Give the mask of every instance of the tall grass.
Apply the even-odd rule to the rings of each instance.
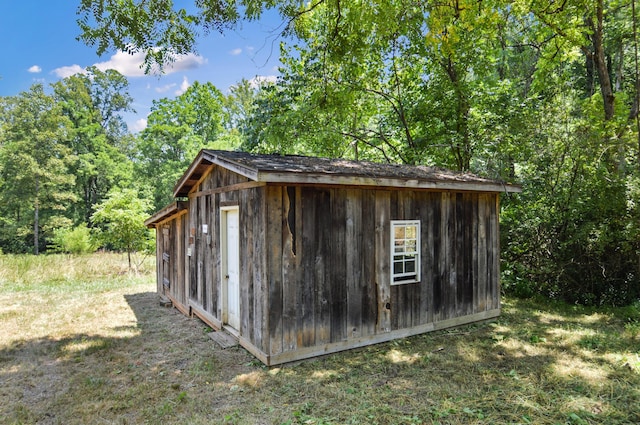
[[[128,269],[127,259],[125,254],[99,252],[85,255],[53,254],[36,256],[32,255],[0,255],[0,293],[31,291],[60,292],[75,291],[96,291],[109,290],[143,281],[148,281],[149,277],[154,272],[155,260],[151,257],[146,258],[135,271]]]

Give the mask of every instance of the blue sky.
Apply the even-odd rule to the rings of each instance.
[[[94,49],[76,40],[79,30],[76,21],[76,10],[80,0],[0,0],[0,96],[13,96],[29,89],[31,85],[38,82],[47,85],[92,65],[96,65],[100,69],[112,68],[118,70],[128,78],[136,114],[127,114],[125,118],[131,130],[135,132],[143,128],[153,100],[163,98],[172,98],[180,94],[195,81],[212,83],[225,94],[230,87],[242,79],[267,78],[273,79],[277,74],[280,39],[278,35],[283,28],[281,19],[274,13],[269,13],[260,22],[244,23],[235,30],[223,34],[211,33],[197,44],[198,54],[181,58],[163,76],[144,76],[139,68],[142,58],[118,52],[110,52],[98,57]]]

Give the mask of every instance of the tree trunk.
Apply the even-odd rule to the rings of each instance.
[[[593,32],[592,36],[593,50],[593,58],[598,76],[604,106],[605,120],[608,121],[614,117],[615,109],[615,99],[606,60],[606,55],[604,49],[603,5],[603,0],[598,0],[596,7],[596,22],[594,23],[592,18],[588,18],[587,21]]]
[[[470,167],[471,155],[471,143],[468,123],[469,119],[470,105],[469,101],[462,87],[462,82],[459,77],[458,72],[452,59],[448,57],[444,67],[453,86],[457,99],[456,133],[460,138],[452,148],[456,161],[457,171],[468,171]]]
[[[34,222],[34,254],[39,256],[39,184],[40,186],[39,180],[39,176],[36,174],[35,187]]]

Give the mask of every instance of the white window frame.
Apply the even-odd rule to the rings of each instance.
[[[416,283],[420,281],[421,246],[420,241],[420,220],[391,220],[390,255],[390,285],[398,285],[410,283]],[[415,226],[415,237],[407,237],[406,233],[406,229]],[[403,238],[396,238],[396,230],[400,228],[404,228]],[[414,271],[406,272],[407,265],[413,264]],[[396,266],[401,266],[401,270],[398,272]]]

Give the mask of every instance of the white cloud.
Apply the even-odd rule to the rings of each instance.
[[[177,84],[175,83],[171,83],[158,87],[156,87],[155,90],[158,93],[164,93],[168,91],[177,86]]]
[[[177,90],[176,90],[175,94],[178,96],[182,95],[183,93],[187,91],[191,84],[189,82],[186,76],[185,75],[179,89]]]
[[[85,69],[76,64],[70,66],[66,66],[55,69],[51,72],[60,78],[66,78],[79,73],[85,73],[86,71]]]
[[[120,51],[115,54],[107,61],[96,63],[95,65],[99,70],[104,71],[111,69],[115,70],[128,77],[140,76],[144,76],[144,69],[142,66],[144,59],[144,53],[140,53],[130,54]]]
[[[108,69],[113,69],[128,77],[137,77],[144,76],[144,52],[130,54],[120,51],[115,54],[107,61],[94,64],[99,70],[104,71]],[[163,72],[167,75],[173,73],[200,67],[207,62],[204,57],[189,53],[185,55],[176,55],[175,61],[166,65]],[[152,68],[151,73],[158,73],[156,68]]]
[[[169,65],[165,69],[165,73],[170,74],[175,72],[179,72],[193,69],[198,68],[207,63],[207,59],[201,56],[193,54],[188,54],[186,55],[178,55],[175,62]]]
[[[144,61],[144,53],[140,52],[132,54],[119,51],[113,55],[107,61],[95,63],[94,66],[98,69],[103,71],[110,69],[116,70],[126,77],[138,77],[145,76],[143,63]],[[189,53],[185,55],[175,55],[175,61],[166,65],[163,72],[165,75],[197,68],[207,63],[207,61],[204,57]],[[60,78],[66,78],[73,75],[81,73],[86,73],[86,69],[74,63],[73,65],[60,67],[51,72]],[[39,66],[33,65],[28,71],[34,73],[42,71]],[[152,68],[151,73],[158,74],[157,69]],[[172,87],[165,89],[169,91]]]
[[[238,48],[231,50],[229,53],[234,56],[240,55],[242,53],[242,49],[241,48]]]
[[[130,129],[134,134],[143,130],[147,127],[147,119],[145,118],[141,118],[137,120],[134,123],[129,125]]]
[[[30,73],[39,73],[43,70],[42,69],[41,67],[37,65],[34,65],[27,69],[27,71]]]

